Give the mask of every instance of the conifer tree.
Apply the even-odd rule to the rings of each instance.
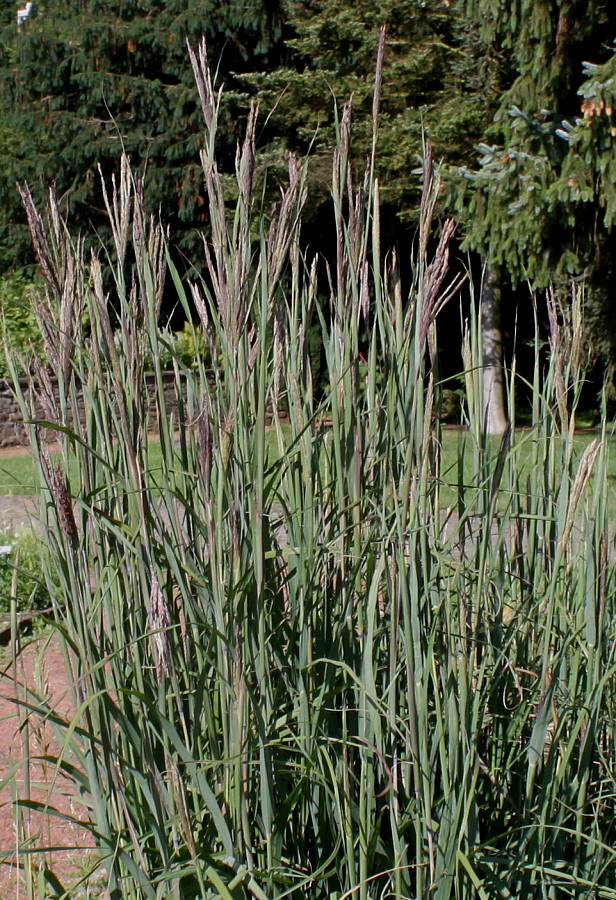
[[[612,370],[616,364],[616,303],[613,296],[613,286],[616,273],[616,50],[603,64],[585,63],[583,67],[585,79],[579,89],[580,113],[572,120],[563,123],[561,135],[568,143],[568,151],[560,177],[555,188],[559,202],[576,212],[575,227],[585,240],[582,244],[584,255],[582,260],[590,287],[586,311],[586,317],[596,350],[607,360]]]
[[[380,28],[385,24],[387,31],[380,110],[377,163],[383,204],[388,204],[402,221],[416,216],[420,183],[420,159],[426,139],[432,143],[436,160],[446,160],[453,165],[467,162],[485,127],[494,98],[485,100],[493,82],[491,58],[470,69],[460,48],[465,39],[451,5],[440,0],[402,3],[388,0],[284,0],[286,63],[275,70],[245,77],[268,117],[267,158],[271,166],[283,169],[286,149],[311,154],[312,198],[320,202],[329,196],[330,161],[335,129],[334,109],[353,97],[353,157],[360,168],[371,144],[375,56]]]
[[[593,307],[604,315],[607,310],[606,295],[600,292],[596,260],[612,239],[610,190],[601,172],[613,171],[615,145],[605,142],[609,129],[597,120],[590,129],[575,123],[581,118],[588,123],[593,87],[584,80],[584,60],[591,59],[600,65],[597,71],[607,78],[612,56],[604,41],[616,36],[616,6],[605,0],[515,0],[506,7],[487,0],[460,0],[459,9],[478,29],[482,40],[505,54],[504,70],[510,70],[510,85],[503,94],[493,122],[480,145],[478,165],[461,168],[453,182],[453,203],[466,228],[466,246],[481,253],[487,268],[502,270],[514,284],[527,281],[537,289],[552,283],[566,291],[572,279],[587,279]],[[498,321],[498,309],[487,312],[491,322]]]
[[[193,80],[187,60],[186,40],[196,43],[205,33],[213,66],[217,66],[232,95],[235,74],[275,65],[281,25],[277,0],[242,0],[236,3],[211,0],[34,0],[30,17],[18,27],[16,19],[17,1],[0,11],[0,147],[3,157],[0,166],[0,267],[5,268],[27,257],[29,246],[14,182],[27,180],[35,191],[41,181],[54,182],[70,211],[70,221],[83,230],[102,221],[98,165],[106,175],[115,170],[121,146],[130,154],[135,169],[147,170],[145,189],[151,210],[162,208],[164,219],[171,224],[175,238],[190,252],[189,236],[206,224],[199,161],[201,122]],[[237,108],[227,106],[221,134],[221,156],[232,166],[241,125]]]

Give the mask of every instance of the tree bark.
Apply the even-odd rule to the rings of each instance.
[[[498,267],[486,265],[481,290],[482,371],[483,397],[483,426],[485,434],[504,434],[508,424],[505,408],[503,358],[503,342],[501,324],[501,297],[500,274]]]

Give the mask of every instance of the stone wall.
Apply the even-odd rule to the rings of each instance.
[[[0,448],[27,446],[28,442],[27,432],[23,422],[23,418],[16,398],[12,383],[9,379],[0,379]],[[164,373],[165,392],[168,410],[171,414],[176,409],[175,396],[175,376],[173,372]],[[153,374],[146,374],[146,384],[148,395],[152,399],[151,406],[154,413],[154,405],[155,383]],[[35,400],[36,419],[47,420],[48,417],[40,403]],[[31,389],[30,381],[24,377],[20,382],[20,386],[27,398]],[[46,439],[52,442],[55,438],[54,433],[51,429],[46,432]],[[57,392],[57,379],[51,379],[52,388]],[[78,406],[83,416],[82,399],[78,397]],[[156,424],[156,417],[152,414],[152,426]]]
[[[28,446],[29,442],[20,409],[14,393],[12,382],[7,379],[0,379],[0,448]],[[175,373],[171,371],[163,374],[166,402],[168,413],[177,420],[176,392]],[[146,373],[146,388],[150,403],[150,419],[152,428],[156,427],[155,390],[155,378],[153,373]],[[36,418],[43,421],[48,420],[48,416],[35,396]],[[31,388],[28,378],[20,379],[20,386],[25,395],[29,395]],[[45,436],[48,441],[53,441],[58,437],[53,430],[48,429]],[[83,407],[81,399],[78,395],[77,401],[81,416],[83,416]],[[51,379],[52,388],[57,392],[57,379]],[[279,409],[279,416],[285,417],[284,407]],[[267,419],[271,419],[270,413]]]

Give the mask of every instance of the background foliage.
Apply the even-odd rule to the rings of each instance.
[[[37,292],[43,289],[42,284],[24,276],[18,272],[12,272],[0,277],[0,333],[2,340],[0,347],[0,377],[10,376],[10,368],[6,358],[6,347],[10,347],[14,355],[22,360],[26,368],[31,356],[36,355],[41,361],[45,359],[44,349],[34,310]]]
[[[616,8],[612,3],[539,0],[533,3],[522,0],[507,8],[482,0],[464,0],[459,7],[476,25],[483,44],[499,49],[506,62],[509,75],[492,121],[485,130],[479,149],[479,158],[452,175],[450,198],[464,226],[464,246],[479,252],[486,263],[500,267],[512,283],[542,290],[552,283],[565,297],[573,279],[586,285],[587,318],[595,346],[607,358],[614,360],[613,326],[615,311],[612,287],[614,274],[613,187],[605,178],[616,166],[610,76],[614,68],[613,42],[616,37]]]
[[[44,576],[44,569],[41,559],[44,550],[41,541],[31,531],[27,530],[18,535],[0,531],[0,543],[4,547],[12,547],[11,551],[0,553],[0,617],[6,625],[6,618],[11,611],[11,598],[15,599],[17,613],[48,609],[50,605],[49,592]]]
[[[29,242],[14,181],[27,181],[36,192],[41,182],[53,182],[75,229],[87,230],[104,225],[98,166],[108,175],[122,147],[132,156],[135,166],[148,173],[144,188],[150,210],[163,212],[181,246],[195,246],[194,228],[204,225],[203,190],[198,161],[201,128],[194,85],[186,60],[186,41],[197,42],[205,33],[214,65],[220,64],[230,88],[234,85],[233,73],[277,65],[275,49],[281,28],[279,4],[247,0],[237,3],[209,0],[187,3],[180,0],[139,0],[127,3],[116,0],[36,0],[29,20],[18,30],[13,6],[5,4],[0,14],[4,26],[0,35],[0,109],[2,113],[0,206],[4,211],[0,228],[0,265],[11,266],[29,261]],[[237,106],[230,100],[221,115],[221,162],[232,165],[238,133]]]
[[[310,170],[311,204],[329,199],[329,155],[335,135],[334,109],[352,96],[354,125],[351,153],[355,160],[364,160],[372,139],[372,112],[376,45],[381,26],[386,25],[388,37],[385,52],[380,111],[377,169],[384,203],[392,206],[401,219],[417,216],[418,179],[410,174],[417,169],[426,138],[433,144],[435,155],[453,164],[469,159],[487,121],[496,96],[489,75],[493,67],[487,58],[481,66],[467,65],[465,26],[441,0],[413,3],[334,0],[319,0],[309,4],[300,0],[288,0],[284,6],[289,37],[284,40],[286,65],[243,79],[254,91],[264,112],[269,115],[267,151],[274,161],[282,159],[287,148],[313,157]]]
[[[260,153],[255,177],[260,188],[255,206],[266,212],[284,182],[287,149],[309,157],[309,202],[301,245],[328,252],[333,243],[326,208],[331,202],[331,178],[326,158],[342,103],[352,94],[355,128],[350,157],[362,161],[370,144],[376,36],[382,23],[388,26],[376,167],[381,189],[384,252],[413,240],[419,184],[416,174],[426,137],[448,173],[440,211],[456,213],[464,248],[478,254],[477,273],[485,262],[502,269],[503,282],[513,284],[522,320],[533,323],[527,285],[542,292],[550,281],[564,292],[572,279],[585,283],[588,328],[596,355],[616,359],[616,317],[613,297],[615,144],[612,84],[616,9],[608,0],[519,0],[506,6],[482,0],[407,0],[403,3],[341,0],[247,0],[232,4],[217,0],[158,0],[128,4],[112,0],[35,0],[32,15],[19,30],[11,6],[0,11],[0,208],[0,267],[6,269],[33,263],[15,181],[28,181],[40,199],[40,180],[54,181],[73,230],[86,230],[93,245],[107,229],[96,167],[108,174],[122,145],[145,178],[147,208],[170,224],[175,257],[197,258],[200,231],[211,228],[197,153],[203,144],[196,94],[186,63],[185,40],[196,41],[205,31],[210,59],[226,86],[219,124],[219,167],[233,196],[235,148],[252,99],[258,99],[263,113],[256,140]]]

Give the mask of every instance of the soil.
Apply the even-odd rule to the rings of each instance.
[[[10,533],[27,528],[35,528],[37,517],[37,498],[30,495],[12,495],[10,496],[0,496],[0,543],[3,543],[2,532]]]
[[[6,650],[0,670],[0,786],[0,828],[0,899],[5,900],[20,900],[27,896],[24,879],[28,859],[16,851],[17,840],[15,794],[46,804],[77,820],[83,817],[83,812],[70,784],[63,777],[57,777],[53,766],[42,757],[57,754],[58,749],[50,726],[34,715],[26,716],[14,698],[24,698],[24,685],[42,695],[62,716],[70,716],[73,706],[72,695],[60,646],[55,638],[41,638],[32,642],[22,651],[14,666]],[[87,871],[88,858],[92,857],[92,840],[86,830],[73,823],[42,812],[23,810],[23,827],[35,849],[52,848],[46,853],[37,852],[29,858],[35,868],[43,864],[52,870],[64,884],[66,879],[72,882]],[[28,789],[25,766],[19,764],[27,747],[32,759],[29,768],[30,785]]]
[[[59,752],[51,728],[33,715],[26,717],[15,699],[24,697],[24,685],[42,695],[61,715],[69,716],[74,708],[71,688],[58,640],[40,638],[22,649],[14,667],[9,648],[3,649],[0,661],[0,900],[20,900],[27,896],[24,881],[28,859],[17,852],[17,841],[15,796],[25,797],[28,790],[25,767],[20,762],[27,746],[32,760],[27,774],[30,780],[29,793],[32,800],[48,804],[60,812],[78,820],[83,814],[71,786],[64,778],[56,776],[54,766],[40,757]],[[47,813],[23,810],[23,825],[35,849],[52,848],[47,853],[35,853],[30,859],[35,870],[43,864],[54,872],[62,882],[78,880],[93,865],[92,838],[84,828]],[[37,525],[37,498],[27,495],[0,496],[0,544],[3,532],[11,534]],[[0,457],[28,454],[29,448],[0,448]]]

